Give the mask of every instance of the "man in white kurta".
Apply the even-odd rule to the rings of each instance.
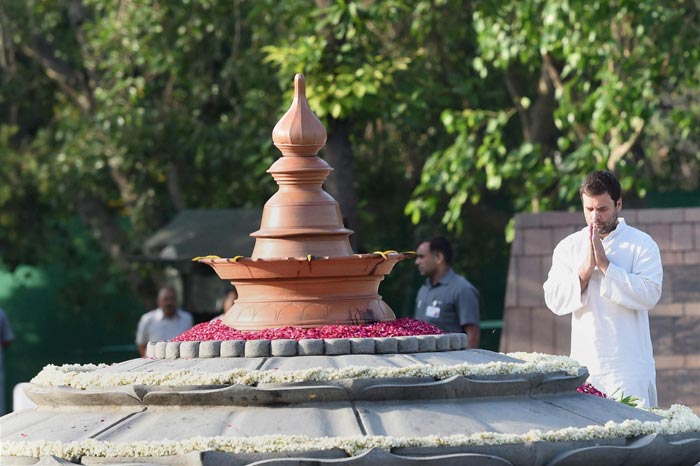
[[[177,308],[177,300],[176,291],[171,287],[164,287],[160,289],[158,296],[158,305],[159,307],[141,316],[137,326],[136,343],[142,358],[146,353],[146,348],[149,341],[155,342],[162,341],[167,341],[190,329],[193,325],[193,317],[190,313]]]
[[[625,220],[616,216],[621,207],[621,199],[613,200],[607,193],[587,195],[582,185],[582,198],[586,219],[589,226],[563,239],[554,250],[552,265],[544,285],[545,301],[549,309],[559,315],[572,314],[571,357],[587,367],[590,374],[589,383],[609,395],[615,394],[639,398],[639,406],[657,406],[655,368],[651,341],[648,312],[656,305],[661,295],[663,271],[658,247],[649,235],[626,224]]]

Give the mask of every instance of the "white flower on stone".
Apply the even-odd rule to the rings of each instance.
[[[498,361],[480,364],[464,363],[449,365],[436,365],[418,364],[401,367],[349,366],[341,368],[315,368],[299,370],[266,370],[238,369],[220,372],[206,372],[188,369],[165,371],[139,372],[118,372],[100,371],[107,365],[47,365],[30,381],[36,385],[54,386],[66,386],[79,389],[120,386],[138,384],[159,386],[218,385],[234,384],[251,386],[263,383],[293,383],[313,381],[327,381],[347,379],[372,379],[426,377],[441,380],[455,376],[480,377],[497,375],[562,372],[571,375],[577,375],[582,366],[569,357],[534,353],[512,353],[508,355],[525,362],[506,362]]]
[[[614,438],[627,438],[651,434],[664,435],[700,431],[700,419],[689,407],[674,404],[669,410],[650,410],[664,418],[658,421],[626,420],[620,423],[608,422],[604,425],[593,425],[581,428],[569,427],[553,431],[532,430],[522,434],[513,434],[490,432],[444,436],[403,437],[383,436],[317,437],[299,435],[269,435],[250,437],[194,437],[182,440],[138,441],[117,443],[90,439],[65,443],[57,441],[24,441],[0,443],[0,456],[23,456],[35,458],[48,455],[69,459],[83,456],[112,458],[119,457],[155,457],[179,455],[200,451],[218,451],[234,453],[297,452],[317,450],[341,449],[353,456],[372,448],[379,448],[389,451],[396,448],[413,447],[452,447],[498,445],[531,442],[550,442],[583,441]]]
[[[380,436],[328,437],[317,438],[298,435],[271,435],[252,437],[195,437],[183,440],[141,441],[116,443],[89,439],[74,442],[42,441],[0,442],[0,455],[37,457],[52,455],[68,459],[84,456],[103,457],[154,457],[176,455],[197,451],[220,451],[232,453],[296,452],[339,448],[354,456],[370,448],[390,449],[405,447],[440,447],[476,445],[498,445],[529,442],[589,441],[599,439],[630,437],[652,434],[675,434],[685,432],[700,432],[700,418],[686,406],[674,405],[668,410],[653,409],[649,411],[663,417],[658,421],[627,420],[619,423],[612,422],[580,428],[570,427],[552,431],[532,430],[523,434],[484,432],[446,436],[400,437]],[[419,364],[403,367],[352,366],[341,368],[317,368],[283,371],[263,371],[243,369],[211,373],[187,369],[167,371],[138,372],[109,372],[106,365],[47,365],[32,381],[35,385],[66,386],[78,389],[121,386],[135,384],[174,386],[280,383],[368,378],[380,379],[385,378],[422,377],[444,379],[454,376],[478,377],[505,374],[554,373],[579,374],[581,366],[568,357],[536,353],[512,353],[507,355],[524,362],[493,362],[482,364],[463,363],[448,365]]]

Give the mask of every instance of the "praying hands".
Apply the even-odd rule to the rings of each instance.
[[[589,240],[588,257],[584,264],[579,270],[579,276],[581,287],[581,292],[585,291],[591,276],[596,266],[604,275],[606,272],[609,265],[609,261],[606,255],[598,229],[596,227],[594,221],[588,226],[589,234]]]

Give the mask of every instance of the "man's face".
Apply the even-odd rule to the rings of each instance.
[[[423,242],[417,247],[415,263],[418,268],[419,273],[423,276],[429,277],[433,275],[437,268],[437,263],[436,259],[430,250],[429,242]]]
[[[617,224],[618,214],[621,208],[622,204],[621,200],[614,202],[608,193],[597,195],[589,195],[584,193],[582,196],[582,202],[584,214],[588,225],[594,225],[601,237],[605,237],[609,233],[614,230]]]
[[[177,299],[174,291],[170,289],[164,289],[159,293],[158,300],[158,307],[163,310],[164,314],[169,317],[175,315],[177,308]]]
[[[231,289],[226,295],[226,296],[222,304],[222,308],[221,310],[225,313],[230,310],[233,305],[234,305],[235,301],[238,297],[237,293],[235,290]]]

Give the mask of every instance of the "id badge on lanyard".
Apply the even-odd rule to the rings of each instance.
[[[434,300],[431,305],[427,306],[426,311],[426,316],[431,318],[435,318],[435,319],[439,318],[441,310],[439,306],[441,302]]]

